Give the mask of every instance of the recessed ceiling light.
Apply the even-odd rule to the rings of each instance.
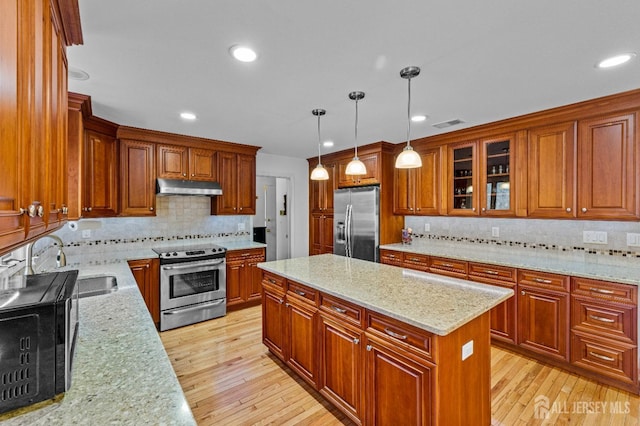
[[[88,80],[90,77],[88,73],[80,69],[72,67],[70,67],[68,71],[68,77],[73,80],[82,81]]]
[[[332,147],[334,146],[334,142],[328,140],[323,142],[323,146],[327,148]]]
[[[635,53],[626,53],[607,58],[597,63],[596,66],[598,68],[608,68],[617,66],[625,63],[632,59],[635,55]]]
[[[233,57],[238,60],[242,62],[252,62],[256,60],[257,56],[256,52],[249,48],[245,46],[238,45],[234,45],[229,50]]]
[[[191,121],[196,119],[197,118],[195,114],[190,112],[182,112],[181,114],[180,112],[180,117],[185,120],[189,120]]]
[[[416,122],[421,122],[426,120],[427,118],[427,116],[425,115],[415,115],[411,117],[411,121]]]

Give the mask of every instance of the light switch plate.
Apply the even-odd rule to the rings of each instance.
[[[91,230],[89,229],[84,229],[86,230],[82,230],[82,238],[91,238]]]
[[[491,236],[494,237],[499,237],[499,227],[492,227],[491,230]]]
[[[463,361],[470,357],[473,353],[473,340],[471,340],[463,345],[462,348],[462,359]]]
[[[429,223],[425,223],[424,226],[424,231],[426,232],[430,232],[430,225]]]
[[[632,247],[640,247],[640,233],[627,233],[627,246]]]
[[[238,223],[238,231],[244,231],[245,229],[245,224],[243,223]]]

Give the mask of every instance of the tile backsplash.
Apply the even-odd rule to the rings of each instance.
[[[575,250],[590,254],[603,254],[619,256],[640,257],[640,247],[631,247],[627,245],[627,233],[640,233],[640,222],[615,221],[554,220],[532,219],[470,218],[464,217],[419,216],[405,216],[405,227],[412,228],[414,237],[465,242],[466,243],[492,244],[567,251]],[[607,233],[607,244],[585,243],[583,237],[585,231],[602,231]],[[425,231],[425,224],[430,229]]]

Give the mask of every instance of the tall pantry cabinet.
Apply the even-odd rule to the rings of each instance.
[[[77,0],[47,0],[31,1],[7,0],[0,4],[0,109],[0,168],[3,172],[3,178],[0,182],[0,251],[4,252],[30,239],[59,227],[67,218],[66,142],[67,134],[67,71],[66,46],[82,43]]]

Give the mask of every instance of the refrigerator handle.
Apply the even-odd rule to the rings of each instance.
[[[346,257],[352,257],[352,205],[348,203],[346,214]]]

